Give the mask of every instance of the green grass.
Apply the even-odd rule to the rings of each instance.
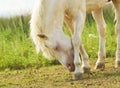
[[[57,64],[58,62],[52,60],[48,60],[44,57],[42,55],[42,53],[41,53],[37,55],[33,44],[31,41],[30,37],[29,36],[29,18],[31,17],[24,17],[24,19],[23,21],[21,17],[14,17],[16,18],[5,19],[1,18],[0,21],[0,69],[21,69],[29,67],[38,67],[36,68],[43,66],[45,66],[53,64]]]
[[[35,49],[35,48],[29,36],[29,24],[30,16],[25,16],[24,18],[22,17],[8,18],[10,19],[4,18],[0,18],[0,70],[9,69],[22,69],[32,67],[38,68],[42,66],[47,66],[52,65],[59,64],[59,62],[53,59],[51,60],[47,60],[41,53],[37,55]],[[94,21],[90,13],[87,16],[86,22],[82,36],[82,40],[88,54],[89,54],[91,60],[92,59],[97,58],[98,46],[98,35],[95,22]],[[114,13],[108,10],[105,10],[104,13],[107,25],[107,29],[106,44],[106,52],[107,57],[115,57],[116,41],[116,36],[114,30]],[[68,27],[64,26],[65,32],[68,33],[66,30],[67,28]]]

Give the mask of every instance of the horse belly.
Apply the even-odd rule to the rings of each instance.
[[[96,10],[100,8],[104,7],[108,0],[86,0],[86,11],[88,12],[92,12],[90,11]]]

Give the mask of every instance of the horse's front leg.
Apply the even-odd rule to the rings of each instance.
[[[81,61],[79,55],[79,48],[81,44],[82,46],[81,37],[81,36],[84,25],[86,14],[86,12],[82,12],[80,11],[77,15],[73,23],[74,32],[72,38],[72,42],[74,50],[74,60],[75,68],[74,75],[74,79],[80,79],[81,78],[83,73],[83,69],[81,67]]]
[[[103,8],[99,9],[98,10],[93,12],[92,14],[94,18],[97,25],[97,27],[99,35],[99,46],[98,59],[96,63],[95,69],[104,68],[105,66],[105,60],[106,56],[105,47],[105,38],[106,28],[106,24],[103,17],[103,13],[102,9]]]
[[[79,48],[81,57],[82,59],[82,68],[84,73],[90,73],[90,70],[89,59],[88,60],[89,57],[84,47],[84,45],[80,44]],[[66,23],[69,27],[69,30],[71,34],[72,36],[74,32],[74,26],[72,20],[69,20],[69,18],[65,17],[65,21]]]
[[[120,67],[120,0],[113,0],[113,3],[116,11],[115,15],[116,13],[116,25],[115,25],[117,37],[117,43],[116,56],[115,65],[116,69],[118,67]]]

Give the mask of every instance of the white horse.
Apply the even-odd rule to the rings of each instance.
[[[103,18],[102,11],[103,6],[107,3],[107,0],[58,0],[36,0],[36,3],[32,13],[31,22],[30,27],[31,25],[31,37],[36,47],[37,52],[41,51],[40,50],[47,56],[52,56],[57,58],[61,63],[63,65],[70,71],[74,71],[74,79],[77,79],[81,77],[83,73],[91,71],[90,70],[90,66],[88,60],[88,56],[82,44],[81,37],[82,32],[84,25],[86,15],[86,11],[89,12],[93,11],[93,14],[98,27],[99,32],[100,36],[100,42],[99,49],[98,60],[96,64],[96,68],[99,68],[104,67],[105,51],[105,31],[106,27],[105,22]],[[120,1],[118,0],[113,0],[114,5],[116,9],[116,19],[117,17],[116,29],[118,37],[118,43],[116,55],[116,67],[120,66],[120,43],[119,45],[120,39],[120,33],[119,29],[120,29],[119,25],[120,19],[119,15],[120,11]],[[71,38],[64,34],[63,30],[62,29],[63,23],[64,21],[68,24],[71,30],[72,34],[72,38]],[[80,60],[79,53],[80,53],[82,57],[82,61]]]

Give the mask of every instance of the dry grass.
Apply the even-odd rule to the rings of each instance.
[[[93,74],[87,74],[83,76],[85,77],[81,80],[76,81],[72,80],[72,73],[69,73],[64,67],[59,65],[47,67],[43,67],[39,69],[31,68],[32,69],[19,70],[15,70],[11,71],[7,70],[3,72],[0,72],[0,88],[119,88],[120,82],[120,70],[119,68],[117,69],[114,68],[114,63],[113,59],[109,58],[107,58],[106,68],[104,70],[100,70],[94,71],[96,70],[91,69],[92,73]],[[91,66],[93,68],[94,63],[95,65],[95,61],[96,60],[92,61]]]

